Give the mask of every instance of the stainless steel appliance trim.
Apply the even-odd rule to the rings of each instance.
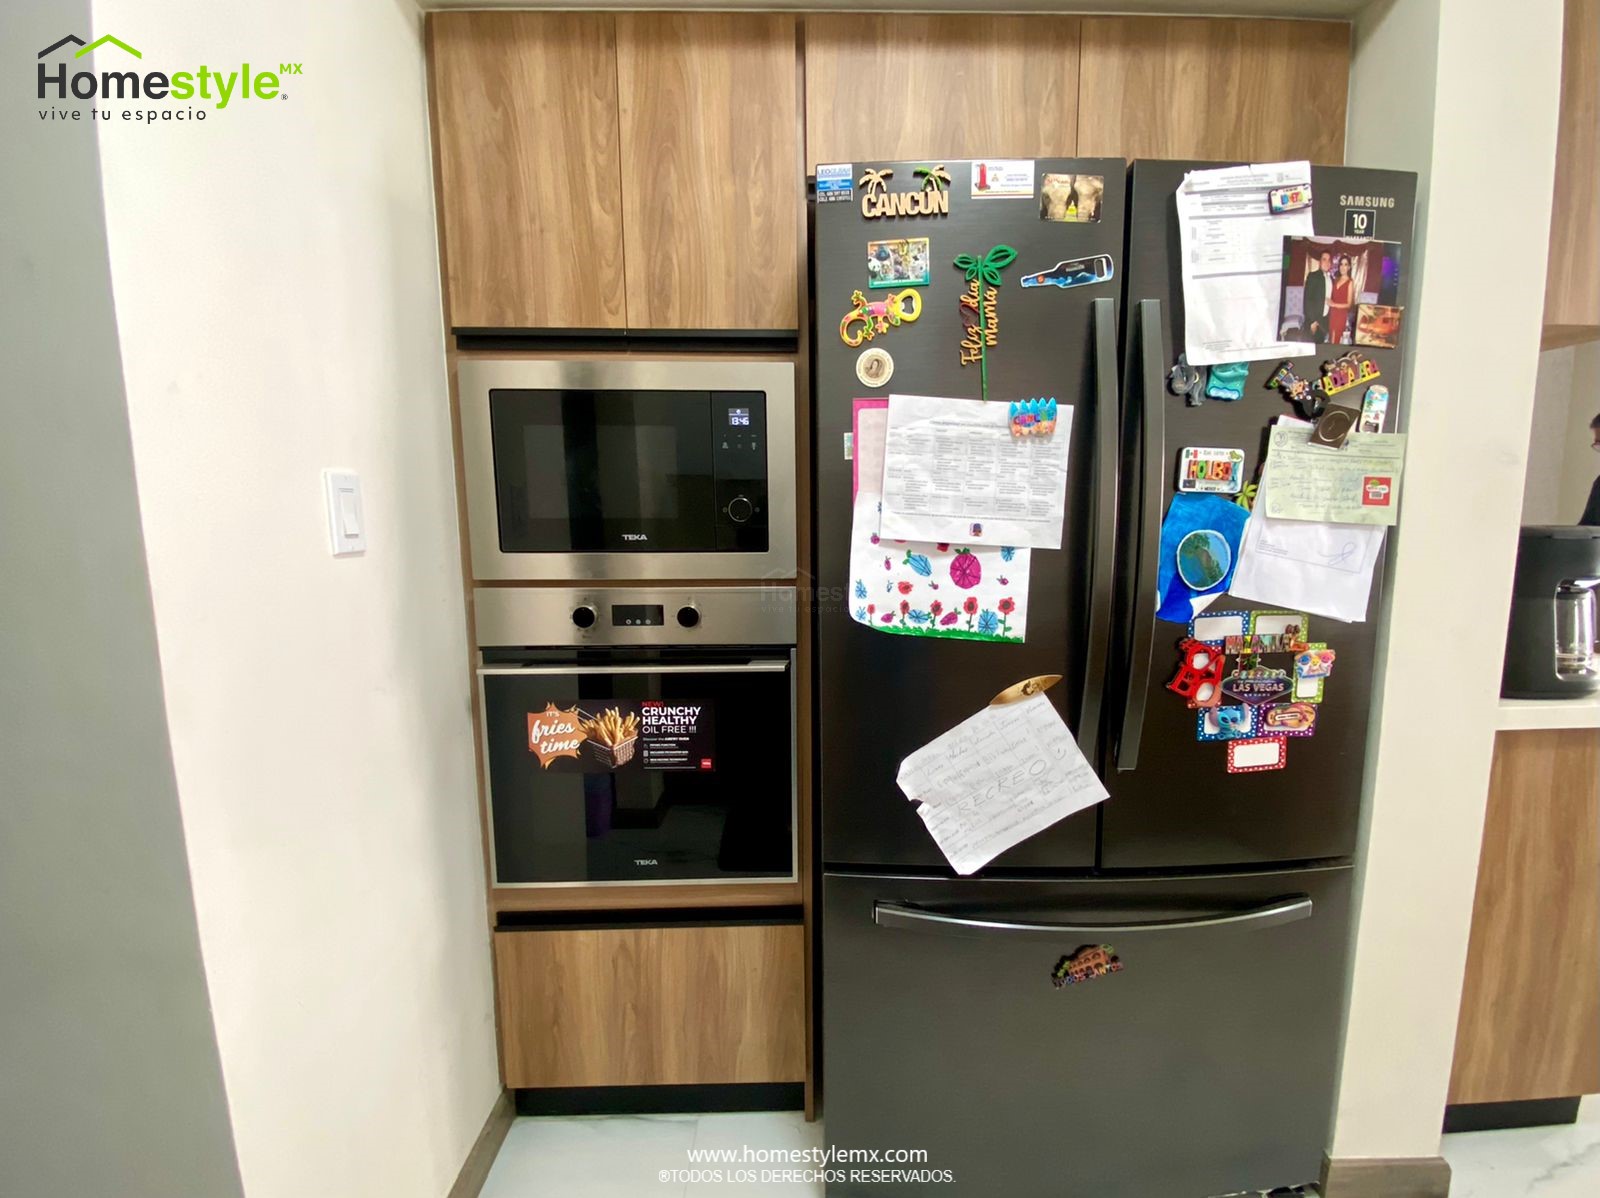
[[[799,599],[796,588],[789,586],[624,588],[594,587],[477,587],[473,596],[478,646],[602,647],[635,646],[790,645],[797,644]],[[608,608],[619,605],[662,605],[667,622],[660,626],[611,626]],[[593,606],[598,617],[594,626],[583,630],[571,623],[574,609]],[[684,606],[696,608],[701,621],[691,629],[676,624],[676,611]]]
[[[1247,910],[1176,919],[1127,922],[1041,922],[1013,921],[946,914],[900,903],[875,902],[874,921],[881,927],[941,931],[954,935],[980,936],[993,932],[1096,935],[1229,927],[1270,927],[1297,921],[1311,916],[1314,904],[1308,895],[1301,894],[1281,898]]]
[[[484,675],[561,675],[658,673],[665,674],[689,673],[781,672],[791,667],[787,660],[767,659],[738,663],[701,665],[673,664],[652,665],[574,666],[480,667],[478,673]]]
[[[766,875],[713,878],[612,880],[547,882],[505,882],[499,879],[494,830],[495,826],[493,784],[489,772],[489,749],[485,674],[523,672],[514,667],[504,670],[485,667],[478,670],[480,743],[484,767],[483,782],[488,821],[489,874],[492,888],[522,890],[627,887],[732,885],[784,885],[800,881],[798,794],[798,729],[797,650],[789,650],[786,664],[790,671],[791,767],[789,777],[791,828],[791,871],[786,875]],[[600,672],[610,672],[601,666]]]
[[[573,360],[468,359],[458,361],[458,382],[468,526],[473,579],[493,581],[600,579],[796,578],[795,371],[793,363],[690,359],[660,360],[625,358]],[[707,550],[703,552],[505,553],[499,543],[492,436],[488,397],[493,389],[556,389],[763,390],[767,398],[767,470],[769,549],[764,553]]]

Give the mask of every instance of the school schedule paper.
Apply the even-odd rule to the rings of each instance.
[[[918,813],[936,843],[958,875],[971,875],[1004,851],[1070,815],[1105,799],[1108,793],[1047,696],[1041,693],[1017,702],[987,707],[903,759],[896,780],[908,799],[919,803]]]
[[[1267,196],[1276,188],[1311,185],[1310,162],[1297,161],[1228,167],[1187,173],[1175,196],[1181,239],[1186,359],[1193,366],[1303,356],[1316,348],[1308,343],[1280,341],[1277,330],[1285,236],[1313,236],[1312,209],[1272,214]]]
[[[1073,408],[1060,406],[1054,433],[1046,437],[1014,437],[1009,430],[1009,404],[967,399],[890,395],[880,536],[891,539],[1060,549]]]

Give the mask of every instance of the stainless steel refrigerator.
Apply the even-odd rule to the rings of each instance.
[[[1284,770],[1230,775],[1222,744],[1196,741],[1196,713],[1167,689],[1187,627],[1155,618],[1159,536],[1183,446],[1242,447],[1254,478],[1272,417],[1294,411],[1266,381],[1278,360],[1252,364],[1242,400],[1190,406],[1165,386],[1185,330],[1174,195],[1186,170],[1213,164],[1105,159],[1035,159],[1032,197],[977,193],[968,161],[850,163],[848,200],[834,169],[812,207],[816,710],[822,879],[822,1089],[828,1142],[845,1149],[926,1151],[922,1161],[840,1163],[827,1193],[1080,1194],[1104,1198],[1197,1198],[1315,1181],[1331,1125],[1349,923],[1350,884],[1371,692],[1379,568],[1366,624],[1313,619],[1312,634],[1338,649],[1313,736],[1293,739]],[[987,362],[990,398],[1054,397],[1074,411],[1062,549],[1033,551],[1026,641],[997,644],[884,634],[853,618],[848,590],[853,478],[847,447],[855,399],[899,393],[979,398],[979,369],[959,364],[961,271],[952,260],[1006,244],[1018,250],[999,287],[1000,337]],[[1012,848],[969,879],[954,875],[894,780],[900,761],[1024,677],[1063,674],[1049,694],[1110,791],[1109,799]],[[1316,234],[1351,237],[1356,227],[1410,249],[1416,177],[1406,173],[1317,166],[1312,177]],[[865,345],[846,346],[837,327],[871,274],[868,243],[927,237],[929,269],[917,320],[889,326]],[[918,214],[908,201],[863,200],[862,178],[877,170],[891,198],[939,164],[949,174],[947,214]],[[1044,175],[1103,179],[1096,220],[1049,220]],[[1385,427],[1392,432],[1406,396],[1398,350],[1365,347],[1392,394]],[[1119,968],[1064,985],[1063,966],[1080,947],[1112,947]],[[894,367],[886,386],[863,383],[857,361],[870,346],[888,351]],[[1295,360],[1308,377],[1340,348]],[[1268,607],[1227,597],[1214,610]],[[1407,306],[1403,269],[1395,305]]]

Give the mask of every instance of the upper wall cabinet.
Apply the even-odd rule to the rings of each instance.
[[[698,13],[618,13],[616,76],[620,110],[623,223],[628,279],[627,324],[639,328],[719,330],[794,329],[798,326],[798,266],[803,194],[800,161],[795,18],[788,14]]]
[[[1196,18],[1084,17],[1079,88],[1078,154],[1234,161],[1310,160],[1321,163],[1342,163],[1350,55],[1350,25],[1327,22]]]
[[[507,12],[434,13],[430,21],[435,120],[450,325],[456,328],[621,328],[626,321],[614,17],[602,14]]]
[[[1070,156],[1077,153],[1079,21],[1077,17],[883,14],[807,16],[805,24],[807,168],[826,163],[916,159],[940,154],[955,158]]]
[[[1544,316],[1546,347],[1600,339],[1600,185],[1600,0],[1566,0],[1561,95],[1547,285]]]

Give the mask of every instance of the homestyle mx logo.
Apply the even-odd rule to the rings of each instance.
[[[302,63],[277,63],[277,71],[255,69],[246,61],[234,70],[222,70],[203,63],[195,68],[172,71],[132,69],[123,57],[132,58],[142,69],[144,53],[123,39],[107,34],[89,43],[72,33],[37,52],[37,92],[39,101],[88,102],[90,119],[111,121],[114,109],[96,106],[101,101],[144,101],[153,106],[120,108],[121,120],[149,123],[173,120],[204,120],[208,115],[206,104],[177,102],[199,100],[220,111],[235,101],[286,99],[281,78],[302,74]],[[75,69],[81,60],[98,51],[115,56],[122,69]],[[38,110],[41,120],[82,121],[83,109],[52,106]],[[103,58],[97,65],[108,65]]]

